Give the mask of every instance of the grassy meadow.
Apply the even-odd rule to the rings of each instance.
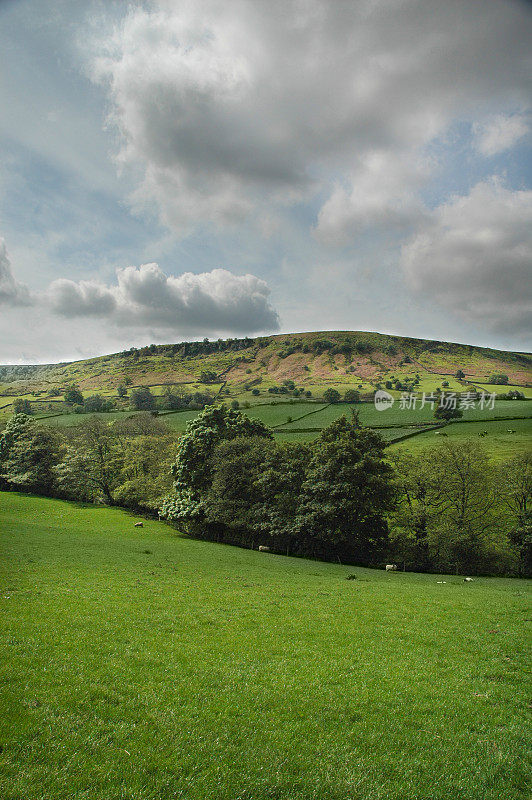
[[[342,800],[519,800],[529,799],[527,647],[530,643],[530,581],[479,578],[467,584],[459,577],[386,572],[289,558],[191,540],[161,522],[145,521],[143,528],[134,528],[135,518],[120,510],[90,507],[11,493],[0,493],[1,583],[0,797],[4,800]]]
[[[260,420],[273,429],[277,439],[284,441],[310,441],[318,436],[320,431],[342,415],[349,415],[356,410],[363,424],[377,429],[387,443],[391,443],[396,439],[414,432],[417,425],[427,425],[428,429],[411,438],[392,444],[392,448],[406,449],[414,453],[437,442],[435,431],[430,429],[431,423],[436,423],[430,407],[402,410],[396,401],[393,408],[378,412],[372,403],[352,404],[340,403],[332,405],[301,401],[276,401],[257,403],[241,410],[249,417]],[[509,401],[497,400],[493,408],[465,410],[463,419],[445,427],[445,435],[453,439],[473,439],[482,443],[490,456],[496,461],[503,461],[532,450],[532,404],[528,401]],[[200,412],[191,410],[161,413],[160,418],[178,434],[184,433],[188,422],[194,419]],[[44,424],[64,428],[82,423],[88,416],[83,414],[64,414],[52,416],[43,416],[40,421]],[[119,411],[97,415],[108,422],[127,418],[132,412]]]

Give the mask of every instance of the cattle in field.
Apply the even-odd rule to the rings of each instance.
[[[143,527],[143,522],[137,522],[133,525],[136,527]]]
[[[266,546],[260,545],[258,549],[260,553],[261,552],[270,552],[270,547]]]
[[[385,570],[388,571],[396,571],[397,569],[397,565],[395,564],[388,564],[385,566]]]

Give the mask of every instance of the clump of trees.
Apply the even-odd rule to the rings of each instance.
[[[57,429],[41,424],[24,414],[13,415],[0,437],[0,483],[2,487],[77,500],[118,504],[128,507],[156,510],[171,487],[171,464],[175,456],[176,435],[162,422],[147,412],[111,424],[98,417],[90,417],[69,429]]]
[[[349,403],[358,403],[360,400],[360,394],[358,390],[348,389],[344,395],[344,402]]]
[[[339,391],[331,387],[324,391],[323,400],[328,403],[334,404],[340,401],[341,397]]]
[[[397,453],[390,457],[379,434],[360,425],[357,414],[336,420],[311,443],[279,443],[265,424],[247,417],[236,408],[209,406],[191,422],[180,439],[163,421],[148,410],[114,422],[95,415],[68,429],[49,427],[24,414],[13,414],[0,436],[0,488],[157,511],[193,536],[250,547],[266,544],[278,552],[360,564],[380,564],[386,559],[403,563],[409,570],[532,575],[532,457],[520,456],[501,466],[493,467],[480,443],[443,441],[419,454]]]
[[[409,568],[427,571],[505,574],[518,570],[522,575],[532,571],[531,553],[532,543],[531,535],[532,459],[528,456],[521,456],[498,468],[493,467],[480,444],[471,441],[460,444],[443,441],[439,446],[428,448],[419,455],[395,454],[393,460],[400,500],[391,520],[391,557],[408,564]]]
[[[73,384],[65,390],[64,397],[65,402],[70,405],[78,405],[82,406],[84,401],[83,395],[80,389],[76,384]]]
[[[376,432],[361,428],[355,415],[351,421],[341,418],[328,427],[313,444],[277,444],[268,428],[260,422],[248,419],[237,410],[222,408],[208,409],[189,425],[188,431],[180,441],[177,459],[173,468],[175,482],[174,491],[164,502],[161,513],[195,536],[248,546],[268,543],[284,552],[375,564],[385,554],[388,531],[384,512],[393,509],[395,493],[391,467],[384,459],[384,442]]]
[[[488,384],[501,385],[507,385],[509,381],[508,375],[500,373],[496,373],[491,375],[488,380]]]
[[[13,414],[24,414],[29,415],[33,414],[33,410],[31,404],[29,400],[24,398],[16,398],[13,402]]]
[[[448,422],[454,419],[458,419],[463,417],[463,410],[458,407],[457,404],[456,397],[448,395],[443,392],[439,394],[434,411],[434,418]]]

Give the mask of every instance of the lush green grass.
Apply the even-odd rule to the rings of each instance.
[[[118,419],[125,419],[134,412],[129,411],[127,412],[121,411],[115,411],[106,413],[90,414],[78,414],[74,413],[68,414],[62,414],[51,416],[44,416],[39,419],[42,423],[56,427],[68,427],[80,424],[87,420],[91,416],[96,416],[105,421],[111,422]]]
[[[389,573],[287,558],[188,540],[163,524],[147,521],[143,529],[133,528],[134,519],[123,512],[0,493],[3,578],[1,643],[0,796],[5,800],[201,800],[523,800],[527,797],[527,761],[526,628],[529,623],[530,584],[518,580],[478,579],[468,585],[458,577]]]
[[[434,422],[434,413],[429,404],[422,409],[418,407],[414,409],[401,409],[400,404],[397,400],[392,407],[383,411],[378,411],[372,403],[362,403],[353,405],[342,403],[328,406],[319,412],[309,417],[309,427],[326,427],[343,414],[349,416],[352,410],[357,411],[363,424],[369,426],[407,425],[422,422]],[[504,417],[532,417],[532,404],[528,401],[496,401],[493,411],[487,408],[481,409],[477,406],[473,409],[464,411],[464,420],[486,420]],[[301,425],[296,421],[285,429],[301,427]]]
[[[518,455],[532,452],[532,420],[511,420],[509,421],[472,422],[455,423],[447,426],[439,433],[428,431],[410,439],[391,445],[392,451],[396,449],[417,453],[422,449],[432,446],[439,441],[444,433],[449,441],[462,442],[469,439],[480,442],[494,461],[506,461]],[[486,436],[478,436],[486,431]],[[515,432],[508,434],[508,429]]]

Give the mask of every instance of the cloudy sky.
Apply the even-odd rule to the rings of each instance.
[[[532,283],[532,4],[521,0],[161,0],[135,3],[88,0],[0,0],[0,363],[32,363],[79,358],[153,342],[282,331],[361,329],[530,350]]]

